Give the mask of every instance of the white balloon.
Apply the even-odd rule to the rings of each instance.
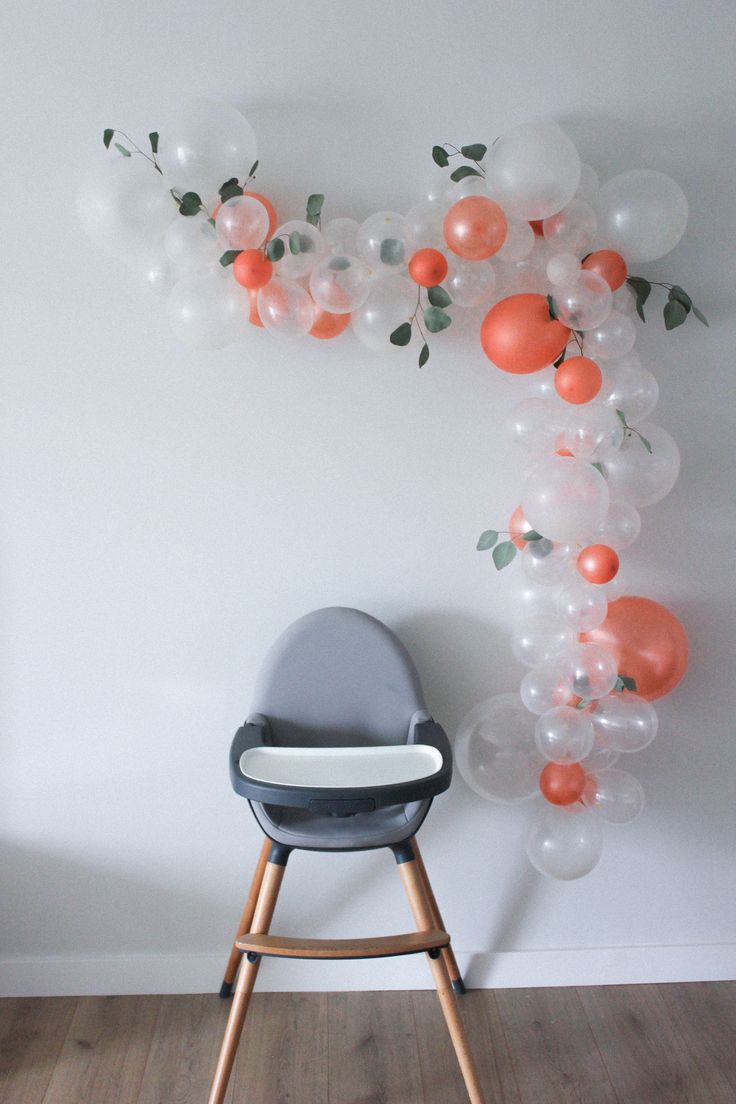
[[[507,233],[502,245],[495,255],[498,260],[516,262],[526,259],[533,250],[535,243],[535,234],[528,221],[511,219],[507,223]]]
[[[553,587],[573,574],[575,559],[573,545],[551,542],[546,537],[539,540],[525,542],[521,555],[522,567],[529,580],[541,587]]]
[[[615,177],[601,188],[598,198],[599,231],[610,247],[621,252],[628,262],[643,262],[657,260],[671,251],[682,238],[687,224],[688,210],[687,200],[680,186],[666,174],[651,170],[630,170]]]
[[[591,752],[594,742],[594,731],[591,719],[585,712],[564,704],[549,710],[538,718],[535,728],[535,741],[538,751],[549,761],[562,764],[576,763],[583,759]]]
[[[562,807],[545,802],[533,825],[527,841],[527,854],[532,864],[541,873],[557,880],[572,880],[585,876],[593,869],[601,857],[603,844],[602,826],[598,816],[580,803]]]
[[[586,806],[595,810],[606,822],[618,824],[629,823],[639,816],[644,806],[644,791],[639,781],[628,772],[614,768],[605,768],[588,775],[583,800]]]
[[[376,274],[384,276],[401,272],[409,259],[409,248],[406,241],[407,231],[405,220],[402,215],[385,211],[372,215],[363,222],[358,233],[357,240],[358,253]]]
[[[628,592],[629,588],[629,583],[627,571],[621,564],[616,574],[609,582],[603,584],[599,584],[597,588],[603,593],[609,605]]]
[[[555,286],[552,297],[556,315],[561,322],[572,329],[585,331],[597,328],[604,322],[611,312],[612,306],[612,295],[610,287],[604,278],[590,270],[580,269],[573,281],[567,284]]]
[[[443,284],[455,304],[462,307],[490,306],[496,299],[497,276],[496,269],[487,261],[466,261],[452,254],[448,258],[448,275]]]
[[[182,193],[189,191],[197,192],[205,202],[215,197],[220,186],[233,177],[243,183],[257,156],[257,144],[254,131],[247,119],[231,105],[204,99],[199,99],[178,107],[173,115],[162,123],[160,130],[158,160],[169,187],[174,187]]]
[[[524,708],[518,694],[506,693],[497,695],[479,704],[468,713],[460,724],[454,743],[454,756],[457,769],[467,784],[478,794],[486,799],[502,803],[517,803],[537,796],[539,775],[544,763],[534,744],[534,719]]]
[[[358,340],[369,348],[381,352],[397,351],[402,347],[391,345],[389,338],[392,332],[402,323],[410,320],[416,307],[417,295],[416,285],[404,277],[395,276],[376,282],[373,286],[365,303],[351,314],[351,324]]]
[[[636,338],[636,328],[631,317],[616,310],[612,310],[606,320],[599,326],[585,333],[584,344],[584,355],[603,360],[617,359],[627,355],[633,348]]]
[[[285,253],[274,267],[276,273],[279,277],[295,280],[308,276],[327,250],[320,230],[303,220],[291,220],[279,227],[274,235],[285,242]],[[299,238],[299,250],[295,255],[291,250],[289,240],[292,234],[297,234]]]
[[[580,255],[588,251],[595,238],[597,226],[597,218],[594,210],[584,199],[574,198],[563,209],[544,220],[543,225],[544,240],[552,250],[570,252]]]
[[[616,659],[610,651],[601,645],[592,643],[582,643],[575,646],[566,657],[561,657],[562,669],[571,677],[574,694],[586,701],[601,698],[611,693],[618,678]]]
[[[597,734],[592,752],[580,763],[584,770],[588,773],[614,766],[620,758],[620,753],[610,748],[600,745]]]
[[[189,271],[218,263],[224,250],[219,240],[215,229],[204,213],[193,216],[175,216],[169,224],[164,237],[164,247],[167,255],[172,264],[182,271]]]
[[[598,402],[590,402],[574,407],[569,413],[566,420],[564,434],[564,445],[575,457],[595,462],[602,460],[615,453],[621,446],[624,436],[624,428],[622,422],[613,409]]]
[[[604,461],[604,471],[612,497],[629,501],[638,508],[654,504],[666,496],[675,484],[679,473],[680,461],[679,449],[670,435],[660,427],[647,422],[635,427],[649,443],[652,451],[648,451],[640,437],[634,433],[627,434],[621,447],[616,453]],[[536,524],[525,509],[524,514],[536,528]]]
[[[173,266],[161,248],[143,251],[138,255],[137,265],[139,282],[148,290],[160,296],[168,295],[174,285],[176,279]]]
[[[536,397],[532,397],[519,402],[512,410],[508,424],[510,435],[515,444],[519,445],[532,453],[553,452],[560,446],[567,420],[567,410],[557,399]]]
[[[87,175],[80,186],[76,199],[77,213],[86,232],[96,244],[119,255],[121,247],[134,250],[150,246],[153,239],[161,236],[178,210],[164,182],[147,161],[138,155],[128,158],[111,154]]]
[[[357,236],[360,226],[358,222],[351,218],[340,217],[331,220],[326,223],[322,232],[324,240],[330,252],[341,255],[355,255],[357,248]]]
[[[556,287],[575,283],[580,271],[580,262],[577,256],[571,252],[557,252],[552,255],[546,264],[546,272],[551,284]]]
[[[638,355],[632,352],[620,360],[607,362],[605,366],[603,382],[599,398],[614,410],[619,409],[623,411],[629,423],[636,425],[642,420],[650,415],[656,406],[659,395],[659,386],[655,376],[648,370],[642,367]]]
[[[350,313],[365,302],[371,289],[371,273],[365,262],[354,256],[334,254],[318,262],[313,269],[309,281],[310,292],[318,307],[335,314],[343,314]]]
[[[248,250],[260,247],[267,238],[270,223],[267,209],[260,201],[247,194],[233,197],[221,204],[216,217],[216,226],[217,234],[225,250]]]
[[[434,248],[443,251],[446,247],[443,226],[446,209],[442,204],[425,201],[414,206],[408,211],[404,221],[404,229],[408,260],[412,253],[422,248]]]
[[[600,186],[600,180],[597,172],[592,166],[582,161],[581,166],[580,182],[576,194],[580,198],[585,200],[592,205],[596,202]]]
[[[511,217],[528,220],[543,219],[556,213],[572,199],[580,183],[580,159],[573,143],[555,121],[543,119],[515,126],[494,142],[489,153],[487,174],[489,191]]]
[[[522,510],[530,525],[549,539],[562,542],[584,540],[603,522],[609,506],[609,492],[606,481],[592,464],[572,457],[552,456],[536,467],[525,481],[522,494]]]
[[[557,594],[557,609],[566,622],[578,633],[589,632],[601,625],[606,618],[608,607],[608,599],[602,588],[588,583],[578,576],[565,583]]]
[[[575,636],[574,631],[559,618],[547,615],[531,615],[516,623],[512,630],[511,643],[512,651],[518,660],[529,667],[536,667],[546,665],[565,653],[574,644]]]
[[[592,535],[594,543],[609,545],[616,551],[620,551],[632,545],[638,537],[641,529],[641,518],[636,508],[626,501],[612,501],[605,519]]]
[[[617,752],[631,753],[640,751],[647,747],[655,738],[658,730],[658,717],[655,709],[650,702],[634,694],[615,693],[597,701],[590,714],[598,743]]]
[[[276,276],[258,292],[257,305],[258,314],[267,330],[279,336],[291,339],[295,339],[306,335],[314,324],[316,309],[314,302],[305,288],[295,281]]]
[[[532,669],[527,672],[521,681],[520,690],[521,699],[526,709],[535,714],[540,715],[558,706],[566,705],[572,695],[572,678],[559,670],[559,666],[553,662],[549,665]]]
[[[250,303],[247,292],[224,271],[221,266],[217,265],[186,275],[176,283],[169,295],[168,312],[171,328],[179,340],[200,349],[217,349],[232,343],[243,331],[249,315]]]

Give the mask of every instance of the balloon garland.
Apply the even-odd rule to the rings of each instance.
[[[381,210],[360,224],[348,217],[322,222],[324,195],[310,195],[304,218],[279,222],[272,202],[252,188],[258,168],[255,134],[245,117],[227,105],[198,100],[184,107],[161,133],[151,132],[148,153],[119,130],[104,130],[104,146],[119,153],[80,189],[79,214],[93,238],[116,245],[126,239],[141,260],[143,280],[167,296],[170,325],[178,338],[198,348],[220,348],[235,340],[250,323],[283,338],[333,340],[349,328],[366,347],[385,352],[418,339],[420,368],[430,359],[430,338],[453,324],[452,305],[480,312],[480,347],[502,372],[533,377],[534,391],[514,408],[510,433],[527,458],[525,481],[507,530],[485,529],[477,543],[500,570],[518,558],[529,583],[511,641],[514,654],[527,668],[518,693],[497,695],[473,708],[460,725],[455,747],[458,769],[472,789],[487,799],[511,804],[541,795],[544,801],[526,844],[530,860],[540,872],[558,879],[580,878],[596,865],[603,847],[602,822],[627,823],[639,814],[645,797],[636,777],[616,765],[620,758],[649,746],[658,729],[653,701],[675,688],[685,672],[688,648],[684,628],[669,610],[649,599],[628,594],[619,556],[640,534],[640,509],[663,499],[676,482],[680,464],[677,445],[665,430],[647,421],[658,400],[658,383],[636,354],[634,312],[643,320],[654,287],[665,289],[664,322],[668,330],[704,316],[681,286],[631,275],[629,264],[657,260],[673,249],[685,232],[688,210],[684,193],[669,176],[650,170],[628,170],[602,185],[557,123],[546,119],[514,127],[491,145],[435,146],[431,156],[440,170],[454,169],[405,215]]]

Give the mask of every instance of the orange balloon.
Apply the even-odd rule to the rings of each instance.
[[[409,275],[415,283],[423,287],[434,287],[442,283],[448,273],[448,266],[446,258],[440,251],[430,248],[425,248],[414,253],[408,264]]]
[[[511,541],[519,550],[523,549],[527,543],[522,537],[523,533],[531,531],[532,527],[524,516],[521,505],[515,508],[510,518],[508,525]]]
[[[255,289],[250,289],[249,292],[250,307],[249,318],[249,322],[255,326],[263,328],[263,323],[258,312],[257,303],[258,291]]]
[[[445,217],[443,226],[445,239],[450,249],[456,254],[465,259],[474,261],[486,259],[496,253],[502,246],[507,234],[507,223],[505,215],[500,206],[487,197],[471,195],[460,200],[451,206]]]
[[[599,250],[588,255],[582,263],[583,269],[595,272],[607,281],[613,292],[622,286],[627,276],[627,267],[623,257],[617,252],[610,250]]]
[[[313,325],[309,332],[311,336],[322,339],[331,339],[342,333],[350,322],[350,313],[335,314],[317,307]]]
[[[554,380],[555,388],[559,396],[568,403],[575,404],[587,403],[597,395],[602,385],[602,372],[597,363],[588,357],[582,356],[576,356],[564,361],[556,371]]]
[[[540,789],[546,800],[555,805],[571,805],[582,797],[585,788],[586,774],[580,763],[564,764],[549,762],[542,770],[539,783]]]
[[[501,300],[486,315],[481,327],[481,344],[486,355],[498,368],[513,374],[525,374],[538,371],[552,363],[569,341],[570,329],[551,317],[546,297],[540,294],[517,294]]]
[[[584,547],[577,557],[577,565],[579,573],[589,582],[595,584],[604,584],[610,582],[617,574],[619,567],[619,558],[614,549],[604,544],[597,544]]]
[[[599,627],[581,635],[581,641],[602,644],[614,654],[620,674],[634,678],[636,682],[636,693],[649,700],[655,700],[670,692],[681,680],[687,668],[688,656],[688,639],[682,624],[666,607],[650,599],[636,596],[624,596],[609,604],[607,617]]]
[[[250,249],[240,252],[233,262],[233,274],[237,282],[246,288],[258,290],[269,282],[272,276],[273,267],[272,263],[260,249]]]

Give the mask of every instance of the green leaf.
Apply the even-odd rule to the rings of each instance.
[[[479,551],[484,551],[489,550],[498,542],[499,533],[494,530],[490,529],[483,532],[479,537],[476,548]]]
[[[646,323],[646,319],[644,314],[642,302],[641,300],[637,298],[635,307],[636,311],[642,322]]]
[[[289,234],[289,248],[292,255],[298,255],[301,250],[301,234],[295,230]]]
[[[259,165],[259,160],[257,159],[250,168],[248,176],[251,178],[254,177]]]
[[[605,477],[605,473],[603,465],[601,462],[593,462],[592,465],[601,475]]]
[[[412,328],[411,323],[405,322],[398,326],[390,335],[389,339],[391,344],[404,347],[410,343],[412,335]]]
[[[692,312],[699,321],[707,327],[709,326],[707,319],[704,315],[698,308],[693,305],[692,308]]]
[[[542,535],[535,530],[530,530],[526,532],[521,534],[523,540],[528,542],[532,542],[544,539]]]
[[[149,140],[152,152],[155,156],[158,152],[159,136],[158,132],[154,131],[149,133]]]
[[[227,267],[231,265],[242,250],[229,250],[222,254],[219,262],[222,267]]]
[[[111,142],[115,132],[114,128],[108,128],[104,130],[103,137],[103,141],[105,148],[109,148]]]
[[[380,250],[380,259],[383,264],[390,265],[399,265],[403,263],[405,256],[405,249],[403,241],[393,238],[386,238],[381,241]]]
[[[619,674],[617,682],[621,684],[621,689],[625,689],[635,693],[637,689],[636,680],[632,677]]]
[[[482,177],[482,174],[476,169],[470,166],[462,166],[452,172],[450,178],[453,182],[458,182],[470,176]]]
[[[325,199],[325,195],[317,193],[309,196],[306,209],[306,221],[311,225],[318,226],[320,221],[322,209]]]
[[[625,428],[628,428],[625,414],[621,409],[616,409],[615,413],[619,418]]]
[[[639,437],[641,442],[645,448],[647,452],[651,455],[653,451],[652,446],[650,442],[647,438],[640,434],[639,433]]]
[[[213,228],[216,227],[216,221],[213,217],[208,217],[207,221],[209,225],[211,225]]]
[[[239,196],[243,194],[243,189],[239,184],[237,178],[232,178],[224,183],[219,190],[220,199],[223,203],[232,198]]]
[[[629,276],[626,280],[627,284],[631,287],[637,297],[644,304],[651,293],[652,289],[651,282],[641,277]]]
[[[692,302],[688,294],[682,288],[677,285],[673,285],[669,292],[668,299],[680,302],[685,308],[688,313],[689,313],[692,307]]]
[[[429,358],[430,352],[428,344],[425,342],[421,348],[418,360],[418,367],[421,368],[426,364]]]
[[[566,358],[567,352],[567,347],[565,347],[553,365],[555,368],[559,368]]]
[[[201,198],[196,192],[186,192],[181,198],[179,210],[180,214],[184,216],[192,216],[198,213],[202,206]]]
[[[115,142],[115,148],[119,151],[121,155],[127,158],[132,156],[131,151],[126,148],[119,143]]]
[[[553,298],[549,293],[546,297],[547,299],[548,309],[549,315],[551,320],[557,320],[557,315]]]
[[[424,318],[425,324],[430,333],[435,333],[443,331],[451,325],[452,320],[450,315],[439,307],[431,306],[424,310]]]
[[[449,163],[449,159],[445,150],[442,146],[436,145],[432,147],[432,157],[434,161],[438,166],[443,168],[447,167]]]
[[[451,305],[452,299],[445,289],[438,285],[429,288],[427,293],[429,301],[432,306],[443,308]]]
[[[512,562],[516,555],[517,550],[515,545],[510,539],[495,546],[492,553],[494,563],[497,570],[501,570]]]
[[[485,156],[487,152],[487,146],[480,143],[475,143],[461,147],[461,152],[464,157],[474,161],[481,161]]]
[[[683,324],[686,320],[688,312],[682,303],[676,299],[671,299],[665,304],[664,311],[664,316],[665,328],[669,331]]]
[[[273,263],[278,261],[285,255],[285,246],[284,241],[280,238],[275,238],[268,243],[266,247],[266,255]]]
[[[312,238],[305,234],[299,233],[299,251],[302,253],[309,253],[314,251],[315,247]]]

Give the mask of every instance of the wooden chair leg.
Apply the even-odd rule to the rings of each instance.
[[[443,958],[439,955],[434,958],[431,952],[428,957],[446,1023],[455,1050],[471,1104],[484,1104],[484,1098],[458,1007],[457,1002]],[[429,930],[434,926],[434,920],[416,859],[399,863],[398,866],[418,931]]]
[[[415,857],[417,869],[423,886],[432,918],[432,926],[443,931],[447,930],[439,910],[415,836],[410,842]],[[442,955],[452,986],[456,993],[465,994],[465,987],[452,947],[442,948]]]
[[[239,971],[231,1008],[207,1104],[223,1104],[248,1007],[260,964],[260,958],[254,956],[254,961],[249,957],[244,958]],[[268,932],[285,870],[285,864],[267,861],[250,932],[264,934]]]
[[[231,952],[223,978],[220,993],[221,998],[227,998],[231,995],[232,987],[242,956],[236,945],[237,939],[244,934],[250,932],[258,899],[271,846],[270,838],[265,837],[253,877],[249,892],[233,943]]]

